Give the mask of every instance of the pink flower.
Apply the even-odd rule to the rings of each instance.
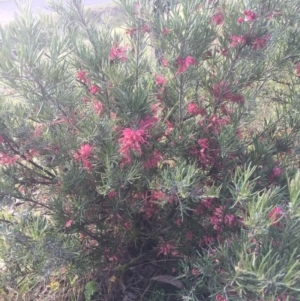
[[[207,198],[202,199],[201,204],[202,205],[206,208],[208,209],[212,208],[212,206],[214,202],[214,198],[209,197]]]
[[[199,275],[200,273],[199,269],[195,268],[193,268],[192,271],[192,273],[195,277]]]
[[[191,56],[189,56],[184,59],[180,57],[177,60],[178,68],[177,73],[180,74],[184,72],[192,65],[196,65],[197,63],[197,61]]]
[[[171,31],[167,28],[163,28],[162,32],[164,35],[168,35],[170,32]]]
[[[140,122],[140,129],[141,129],[145,130],[153,127],[155,123],[157,123],[159,119],[156,117],[147,115],[145,116],[144,116],[142,120]]]
[[[162,254],[165,256],[172,255],[174,256],[178,254],[178,252],[177,252],[175,247],[171,244],[173,243],[167,242],[161,242],[159,249],[159,253],[157,255],[158,257],[161,253]]]
[[[226,301],[227,299],[221,295],[219,294],[217,294],[216,297],[216,301]]]
[[[221,25],[224,21],[224,16],[220,9],[218,9],[218,12],[214,15],[212,16],[211,21],[216,24],[219,25]]]
[[[127,47],[120,47],[119,44],[117,44],[111,49],[110,54],[110,56],[109,56],[111,60],[114,60],[119,59],[123,61],[126,61],[127,59],[126,53],[127,51]]]
[[[161,61],[162,66],[167,67],[168,67],[168,61],[163,57],[162,56]]]
[[[232,42],[231,42],[230,46],[233,48],[246,43],[246,37],[244,36],[231,36],[230,38]]]
[[[13,165],[19,158],[19,156],[15,155],[11,156],[4,153],[0,153],[0,164],[6,165],[9,166]]]
[[[126,34],[127,34],[131,37],[134,35],[137,30],[136,28],[128,28],[130,29],[126,29]]]
[[[235,94],[230,91],[228,83],[222,80],[220,83],[218,83],[214,84],[213,89],[213,94],[215,98],[215,100],[219,103],[225,100],[235,103],[243,103],[244,99],[242,95],[240,94]]]
[[[227,99],[231,94],[230,90],[229,89],[229,84],[223,80],[219,83],[214,84],[212,91],[215,98],[215,99],[220,100],[224,99],[223,98]]]
[[[202,138],[204,139],[199,139],[198,142],[198,144],[201,148],[202,152],[210,147],[209,146],[208,139],[206,138]]]
[[[103,109],[103,105],[100,101],[96,101],[95,103],[94,101],[93,107],[94,111],[97,115],[101,115]]]
[[[230,226],[232,226],[234,224],[235,220],[235,215],[231,214],[226,214],[224,218],[224,223]]]
[[[195,116],[196,116],[200,114],[199,106],[195,103],[191,102],[193,103],[189,103],[187,108],[187,112]]]
[[[224,55],[222,56],[227,57],[229,52],[229,50],[228,49],[224,49],[220,51],[221,55]]]
[[[165,130],[165,134],[168,135],[171,133],[175,126],[174,127],[174,123],[173,125],[168,119],[166,121],[167,125],[167,129]]]
[[[77,74],[77,80],[85,83],[88,84],[90,83],[90,81],[87,76],[87,72],[82,70],[80,71],[78,71]]]
[[[206,234],[203,238],[203,241],[205,245],[210,245],[214,242],[214,238],[212,237],[206,236]]]
[[[188,67],[192,65],[196,65],[197,63],[197,61],[191,56],[187,56],[189,57],[186,57],[185,61],[185,65]]]
[[[82,163],[83,167],[87,169],[89,171],[91,171],[92,167],[92,166],[91,162],[87,159],[82,159]]]
[[[69,220],[65,223],[65,228],[67,228],[71,227],[74,222],[75,221],[71,219]]]
[[[268,216],[271,221],[273,226],[277,227],[281,227],[281,225],[279,221],[282,217],[285,214],[283,210],[280,206],[277,206],[273,208],[268,215]]]
[[[255,20],[257,17],[256,13],[250,10],[245,10],[244,13],[245,17],[245,21],[251,22]]]
[[[161,153],[157,150],[155,150],[152,155],[147,161],[143,162],[143,166],[147,169],[149,169],[153,167],[157,167],[158,163],[161,161],[162,157]]]
[[[131,159],[130,158],[130,152],[131,150],[136,152],[140,155],[142,155],[142,153],[141,146],[146,142],[144,138],[144,137],[146,133],[144,129],[140,129],[136,130],[130,128],[124,128],[122,132],[120,140],[119,138],[120,148],[120,153],[124,156],[125,160],[125,163],[130,163]]]
[[[237,20],[237,23],[240,24],[244,22],[245,21],[243,17],[239,17]]]
[[[263,49],[266,47],[267,42],[270,38],[270,35],[265,36],[260,38],[255,38],[252,44],[254,50]]]
[[[165,76],[157,74],[155,75],[156,85],[159,85],[164,86],[167,82],[167,80],[163,77]]]
[[[110,198],[118,197],[116,196],[118,195],[116,191],[111,191],[107,193],[107,197]]]
[[[33,134],[35,138],[39,137],[40,136],[42,132],[44,127],[42,126],[44,125],[37,125]]]
[[[142,32],[146,33],[150,33],[151,31],[150,27],[148,25],[144,25],[141,29]]]
[[[81,160],[83,161],[88,159],[91,155],[93,148],[90,144],[85,144],[81,146],[77,153],[74,154],[75,161],[76,160]]]
[[[272,177],[277,178],[280,176],[281,176],[281,175],[283,172],[281,168],[277,166],[278,167],[275,167],[272,171]]]
[[[94,95],[100,92],[100,88],[96,85],[92,85],[89,89],[90,93]]]

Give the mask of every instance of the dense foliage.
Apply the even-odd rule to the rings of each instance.
[[[1,102],[0,123],[0,144],[1,182],[0,256],[3,262],[1,278],[3,296],[15,289],[20,295],[35,288],[38,283],[66,276],[84,278],[88,271],[94,271],[81,296],[87,300],[249,300],[299,300],[300,264],[300,229],[299,116],[300,36],[299,32],[300,2],[284,0],[224,1],[192,0],[120,1],[127,19],[122,28],[114,28],[112,22],[94,19],[78,0],[73,0],[68,6],[51,3],[54,14],[46,20],[32,16],[29,8],[7,27],[1,28],[0,61],[1,82],[6,88]],[[73,300],[74,296],[65,296],[60,300]]]

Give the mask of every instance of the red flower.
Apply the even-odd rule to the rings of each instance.
[[[34,137],[36,137],[36,138],[40,136],[43,130],[43,126],[41,125],[37,125],[34,132]]]
[[[191,56],[189,56],[184,59],[180,57],[177,59],[177,63],[179,68],[178,67],[177,73],[180,74],[184,72],[192,65],[196,65],[197,63],[197,61]]]
[[[187,56],[189,57],[186,57],[185,61],[185,65],[188,67],[192,65],[198,64],[197,63],[197,61],[191,56]]]
[[[202,138],[204,139],[200,139],[198,140],[198,144],[201,148],[202,153],[203,151],[209,148],[209,146],[208,139],[206,138]]]
[[[281,227],[281,223],[279,221],[284,215],[285,214],[283,210],[280,206],[277,206],[273,208],[268,215],[268,216],[271,221],[273,226],[277,227]]]
[[[89,171],[91,171],[92,166],[91,162],[87,159],[83,159],[82,161],[83,167],[84,167]]]
[[[126,163],[130,163],[130,150],[132,150],[136,152],[140,155],[142,154],[141,146],[146,142],[144,138],[145,133],[146,133],[144,129],[140,129],[136,130],[130,128],[126,128],[122,130],[121,138],[119,139],[120,145],[120,153],[124,156],[125,160]]]
[[[224,16],[220,9],[218,9],[218,12],[216,14],[212,16],[211,20],[212,22],[218,24],[216,25],[221,25],[224,21]]]
[[[163,242],[160,244],[159,253],[157,255],[158,257],[161,253],[162,254],[165,256],[172,255],[174,256],[178,254],[178,252],[177,252],[175,247],[171,244],[173,243],[167,242]]]
[[[80,71],[78,71],[77,74],[77,80],[83,82],[87,84],[90,84],[90,81],[87,76],[87,72],[82,70]]]
[[[96,85],[92,85],[89,89],[90,93],[94,95],[100,92],[100,88]]]
[[[187,109],[188,113],[192,114],[192,115],[196,116],[200,114],[198,105],[197,104],[192,102],[193,103],[189,103]]]
[[[80,81],[85,81],[86,75],[86,71],[78,71],[77,74],[77,79]]]
[[[159,85],[164,86],[167,82],[167,80],[163,77],[165,76],[157,74],[155,75],[156,85]]]
[[[242,95],[240,94],[233,94],[229,89],[229,85],[227,82],[223,81],[219,82],[221,83],[216,83],[213,87],[213,94],[215,98],[219,103],[223,100],[226,100],[235,103],[243,103],[244,99]]]
[[[281,168],[277,166],[278,167],[275,167],[272,171],[272,177],[277,178],[283,173],[282,169]]]
[[[100,101],[96,101],[95,103],[94,101],[93,107],[94,111],[97,115],[101,115],[101,113],[103,109],[103,105]]]
[[[212,91],[215,98],[216,99],[218,100],[227,99],[230,97],[231,97],[231,93],[229,89],[229,84],[223,80],[219,83],[214,84]]]
[[[92,152],[93,148],[90,144],[85,144],[81,146],[77,153],[74,154],[74,158],[77,160],[82,159],[80,160],[88,159],[90,156]]]
[[[255,38],[252,45],[254,50],[263,49],[266,47],[266,44],[269,39],[270,39],[270,35],[265,36],[260,38]]]
[[[147,169],[149,169],[153,167],[157,167],[158,163],[161,161],[162,157],[161,153],[157,150],[155,150],[151,157],[147,161],[143,162],[143,166]]]
[[[144,25],[141,29],[142,32],[146,33],[150,33],[151,31],[149,26],[148,25]]]
[[[238,24],[240,24],[244,22],[245,21],[243,17],[239,17],[237,21]]]
[[[219,294],[217,294],[216,297],[216,301],[226,301],[226,298]]]
[[[65,223],[65,228],[67,228],[71,227],[71,226],[74,222],[75,221],[71,219],[69,220]]]
[[[171,133],[174,128],[174,125],[167,119],[166,121],[167,125],[167,129],[165,131],[166,136],[167,135]]]
[[[228,226],[232,226],[234,224],[235,220],[235,215],[231,214],[226,214],[224,218],[224,223],[228,225]]]
[[[78,71],[77,74],[77,78],[79,81],[83,81],[84,80],[86,76],[86,72],[84,71]]]
[[[145,116],[144,116],[142,120],[140,122],[140,129],[141,129],[145,130],[153,127],[155,123],[157,123],[159,119],[156,117],[151,116],[147,115]]]
[[[257,17],[256,13],[250,10],[245,10],[244,13],[245,17],[245,21],[251,22],[255,20]]]
[[[211,245],[214,241],[215,239],[212,237],[206,236],[206,234],[203,238],[203,241],[205,245]]]
[[[119,59],[123,61],[126,61],[127,59],[126,53],[127,51],[127,47],[120,47],[119,44],[117,44],[111,49],[110,54],[110,59],[113,60]]]
[[[0,164],[3,164],[8,166],[12,165],[18,160],[19,156],[16,155],[12,156],[8,155],[4,153],[0,153]]]
[[[163,57],[162,56],[161,61],[162,66],[167,67],[168,67],[168,61]]]
[[[246,43],[246,37],[244,36],[231,36],[230,38],[232,42],[231,42],[230,46],[233,48]]]
[[[126,29],[126,34],[127,34],[131,37],[134,35],[137,30],[136,28],[128,28],[130,29]]]
[[[170,30],[167,28],[163,28],[162,32],[165,36],[166,35],[170,33]]]

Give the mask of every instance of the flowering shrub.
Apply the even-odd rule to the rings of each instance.
[[[53,8],[60,17],[45,28],[30,14],[25,14],[1,32],[0,52],[5,59],[0,62],[1,81],[21,100],[13,105],[4,98],[0,115],[1,205],[14,207],[14,215],[0,219],[0,254],[6,267],[1,276],[4,286],[19,288],[26,278],[30,288],[43,278],[53,276],[63,267],[68,273],[80,275],[91,268],[99,273],[99,283],[107,283],[97,292],[116,300],[129,300],[130,293],[142,300],[151,300],[149,287],[155,288],[156,280],[170,284],[173,290],[163,289],[168,300],[217,300],[297,300],[300,275],[299,257],[300,201],[299,149],[298,136],[300,127],[299,108],[299,6],[292,7],[289,1],[254,1],[249,8],[242,3],[192,0],[174,1],[125,1],[121,3],[127,16],[126,28],[116,30],[109,24],[99,26],[75,0],[67,8],[54,3]],[[101,271],[107,271],[113,281],[105,279]],[[133,281],[136,277],[145,281]]]

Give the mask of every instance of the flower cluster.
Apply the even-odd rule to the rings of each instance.
[[[10,166],[14,164],[19,158],[19,156],[17,155],[9,155],[4,153],[0,153],[0,164],[7,165],[5,166]]]
[[[181,74],[185,72],[191,65],[196,65],[197,63],[196,59],[191,56],[188,56],[185,58],[178,57],[177,60],[178,67],[177,74]]]
[[[81,146],[77,153],[74,154],[74,159],[77,160],[81,161],[84,167],[89,171],[91,170],[91,163],[89,159],[91,156],[93,149],[93,147],[89,144],[85,144]]]
[[[281,227],[281,225],[280,221],[284,215],[284,211],[283,210],[280,206],[276,206],[269,212],[268,216],[271,221],[273,226],[279,228]]]
[[[199,108],[198,104],[197,104],[193,102],[191,103],[189,103],[187,108],[187,112],[195,116],[200,115],[206,115],[206,111],[205,108]]]
[[[213,95],[218,104],[225,100],[235,103],[242,104],[244,100],[242,95],[241,94],[233,93],[231,92],[229,86],[230,88],[229,83],[228,83],[224,80],[219,83],[216,83],[213,87],[212,89]]]
[[[87,72],[83,70],[81,70],[77,72],[77,80],[84,83],[88,85],[90,84],[90,81],[87,75]]]
[[[221,25],[224,21],[224,16],[220,8],[219,7],[217,13],[213,15],[211,21],[217,25]]]
[[[120,152],[123,156],[125,160],[125,163],[129,164],[131,160],[130,151],[134,151],[135,152],[141,156],[142,155],[142,151],[141,146],[146,143],[145,137],[146,131],[143,129],[137,129],[137,130],[130,128],[126,128],[122,130],[121,136],[119,140],[120,146]]]
[[[127,59],[127,52],[128,48],[124,46],[125,47],[121,47],[117,42],[112,48],[109,56],[110,60],[117,60],[126,61]]]

